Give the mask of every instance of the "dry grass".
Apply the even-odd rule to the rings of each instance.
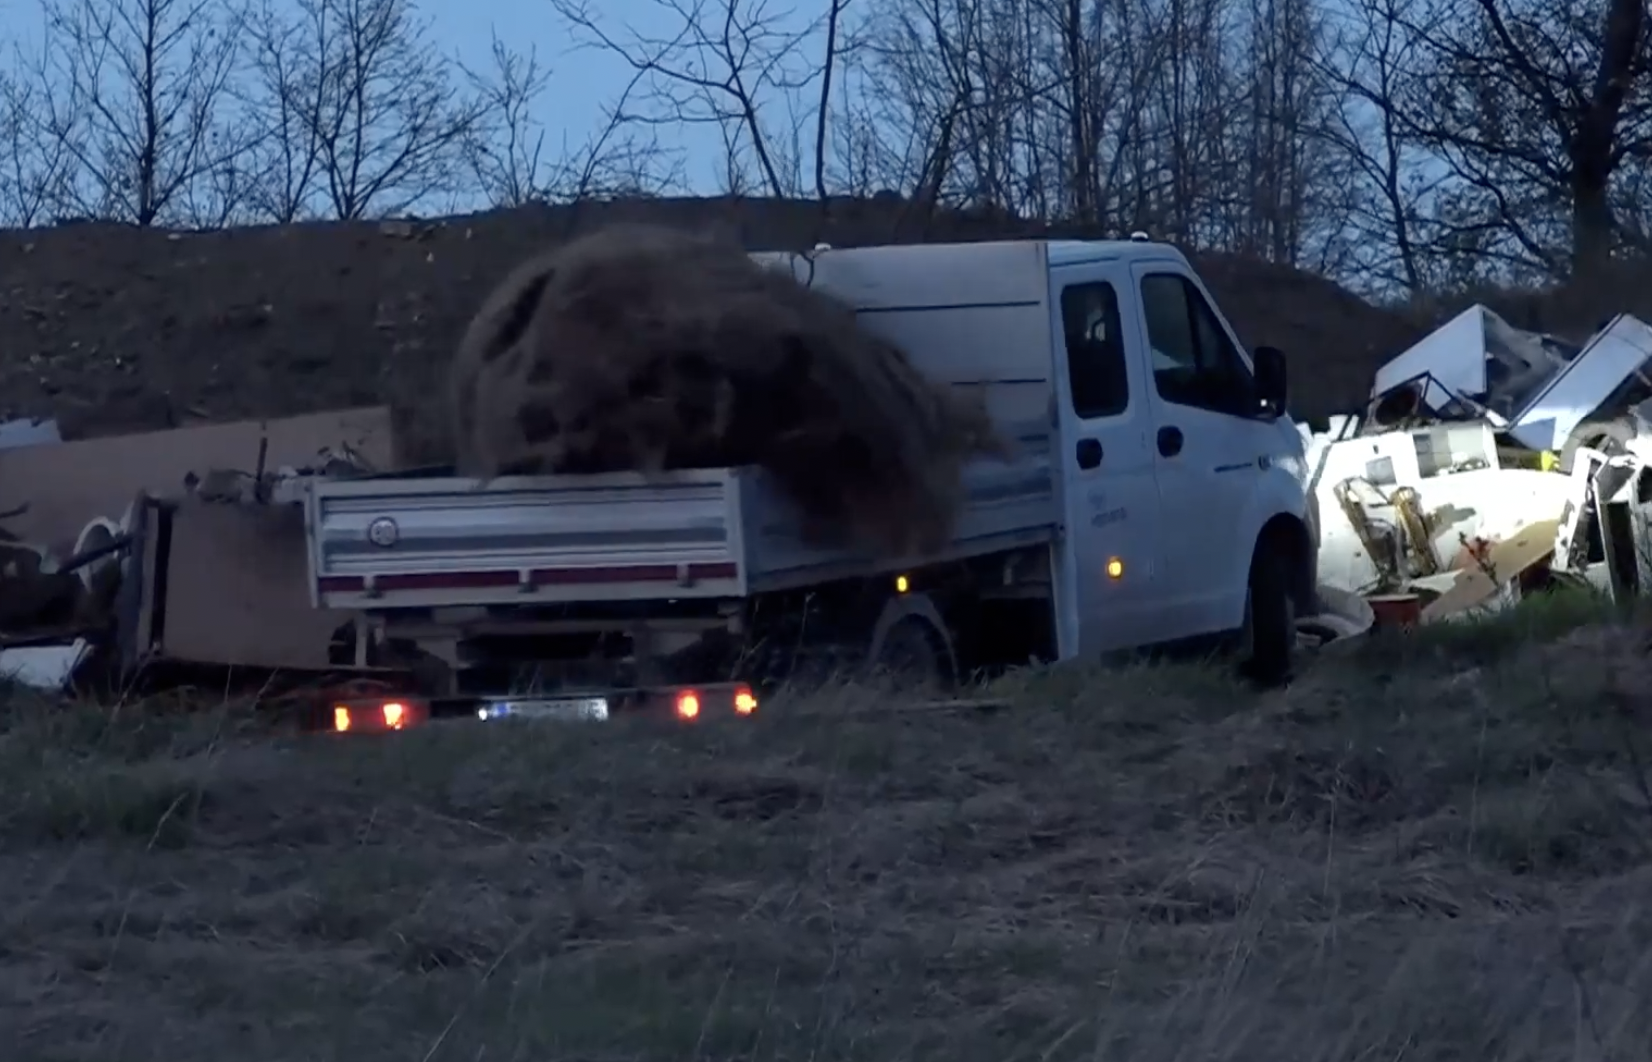
[[[1595,623],[1540,645],[1572,621],[1528,618],[1325,661],[1288,692],[1255,696],[1200,667],[1022,674],[1004,685],[1021,707],[993,714],[861,712],[854,692],[774,709],[748,725],[434,729],[384,740],[282,741],[233,732],[233,710],[202,717],[12,706],[0,749],[0,1026],[9,1059],[196,1060],[754,1059],[1137,1060],[1633,1060],[1652,1042],[1652,804],[1651,669],[1633,624]]]

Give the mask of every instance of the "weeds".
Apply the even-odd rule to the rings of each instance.
[[[1369,1058],[1593,1061],[1637,1057],[1652,1032],[1652,918],[1646,904],[1652,811],[1644,736],[1652,674],[1636,621],[1575,599],[1324,657],[1288,690],[1258,694],[1200,666],[1064,667],[1009,675],[988,692],[1016,707],[995,713],[872,711],[856,690],[771,706],[757,719],[668,731],[646,726],[433,728],[364,742],[272,738],[234,704],[196,713],[8,703],[0,736],[1,1021],[16,1059],[281,1059],[876,1059],[1340,1062]]]

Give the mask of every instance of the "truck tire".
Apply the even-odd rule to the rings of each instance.
[[[1291,678],[1297,639],[1295,605],[1292,592],[1292,559],[1281,543],[1264,538],[1256,549],[1249,575],[1240,665],[1241,674],[1264,687],[1283,685]]]
[[[1577,451],[1584,446],[1609,454],[1622,453],[1627,442],[1636,436],[1636,426],[1626,418],[1608,420],[1587,421],[1579,425],[1567,439],[1559,456],[1559,470],[1565,473],[1571,472]]]
[[[873,627],[866,658],[867,677],[889,681],[906,688],[944,689],[955,683],[957,670],[955,652],[942,615],[932,600],[921,592],[888,599]]]
[[[951,665],[930,624],[919,616],[906,616],[894,623],[885,633],[868,664],[869,677],[893,683],[903,688],[939,690],[951,686]]]

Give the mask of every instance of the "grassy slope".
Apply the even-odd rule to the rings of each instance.
[[[1631,627],[1596,623],[1542,644],[1575,617],[1532,615],[1323,662],[1287,693],[1256,696],[1199,667],[1017,676],[1007,687],[1021,707],[997,715],[863,712],[852,693],[774,709],[754,723],[696,729],[460,727],[381,740],[281,742],[236,733],[233,710],[182,721],[148,712],[39,711],[14,698],[0,751],[0,1038],[9,1059],[329,1060],[1052,1059],[1153,1060],[1632,1059],[1652,1038],[1652,834],[1650,665]]]

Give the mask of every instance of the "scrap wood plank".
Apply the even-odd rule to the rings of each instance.
[[[1560,520],[1556,518],[1533,522],[1503,540],[1491,544],[1487,553],[1487,563],[1462,569],[1453,585],[1422,610],[1421,620],[1427,622],[1448,618],[1489,602],[1497,595],[1501,588],[1552,554]]]

